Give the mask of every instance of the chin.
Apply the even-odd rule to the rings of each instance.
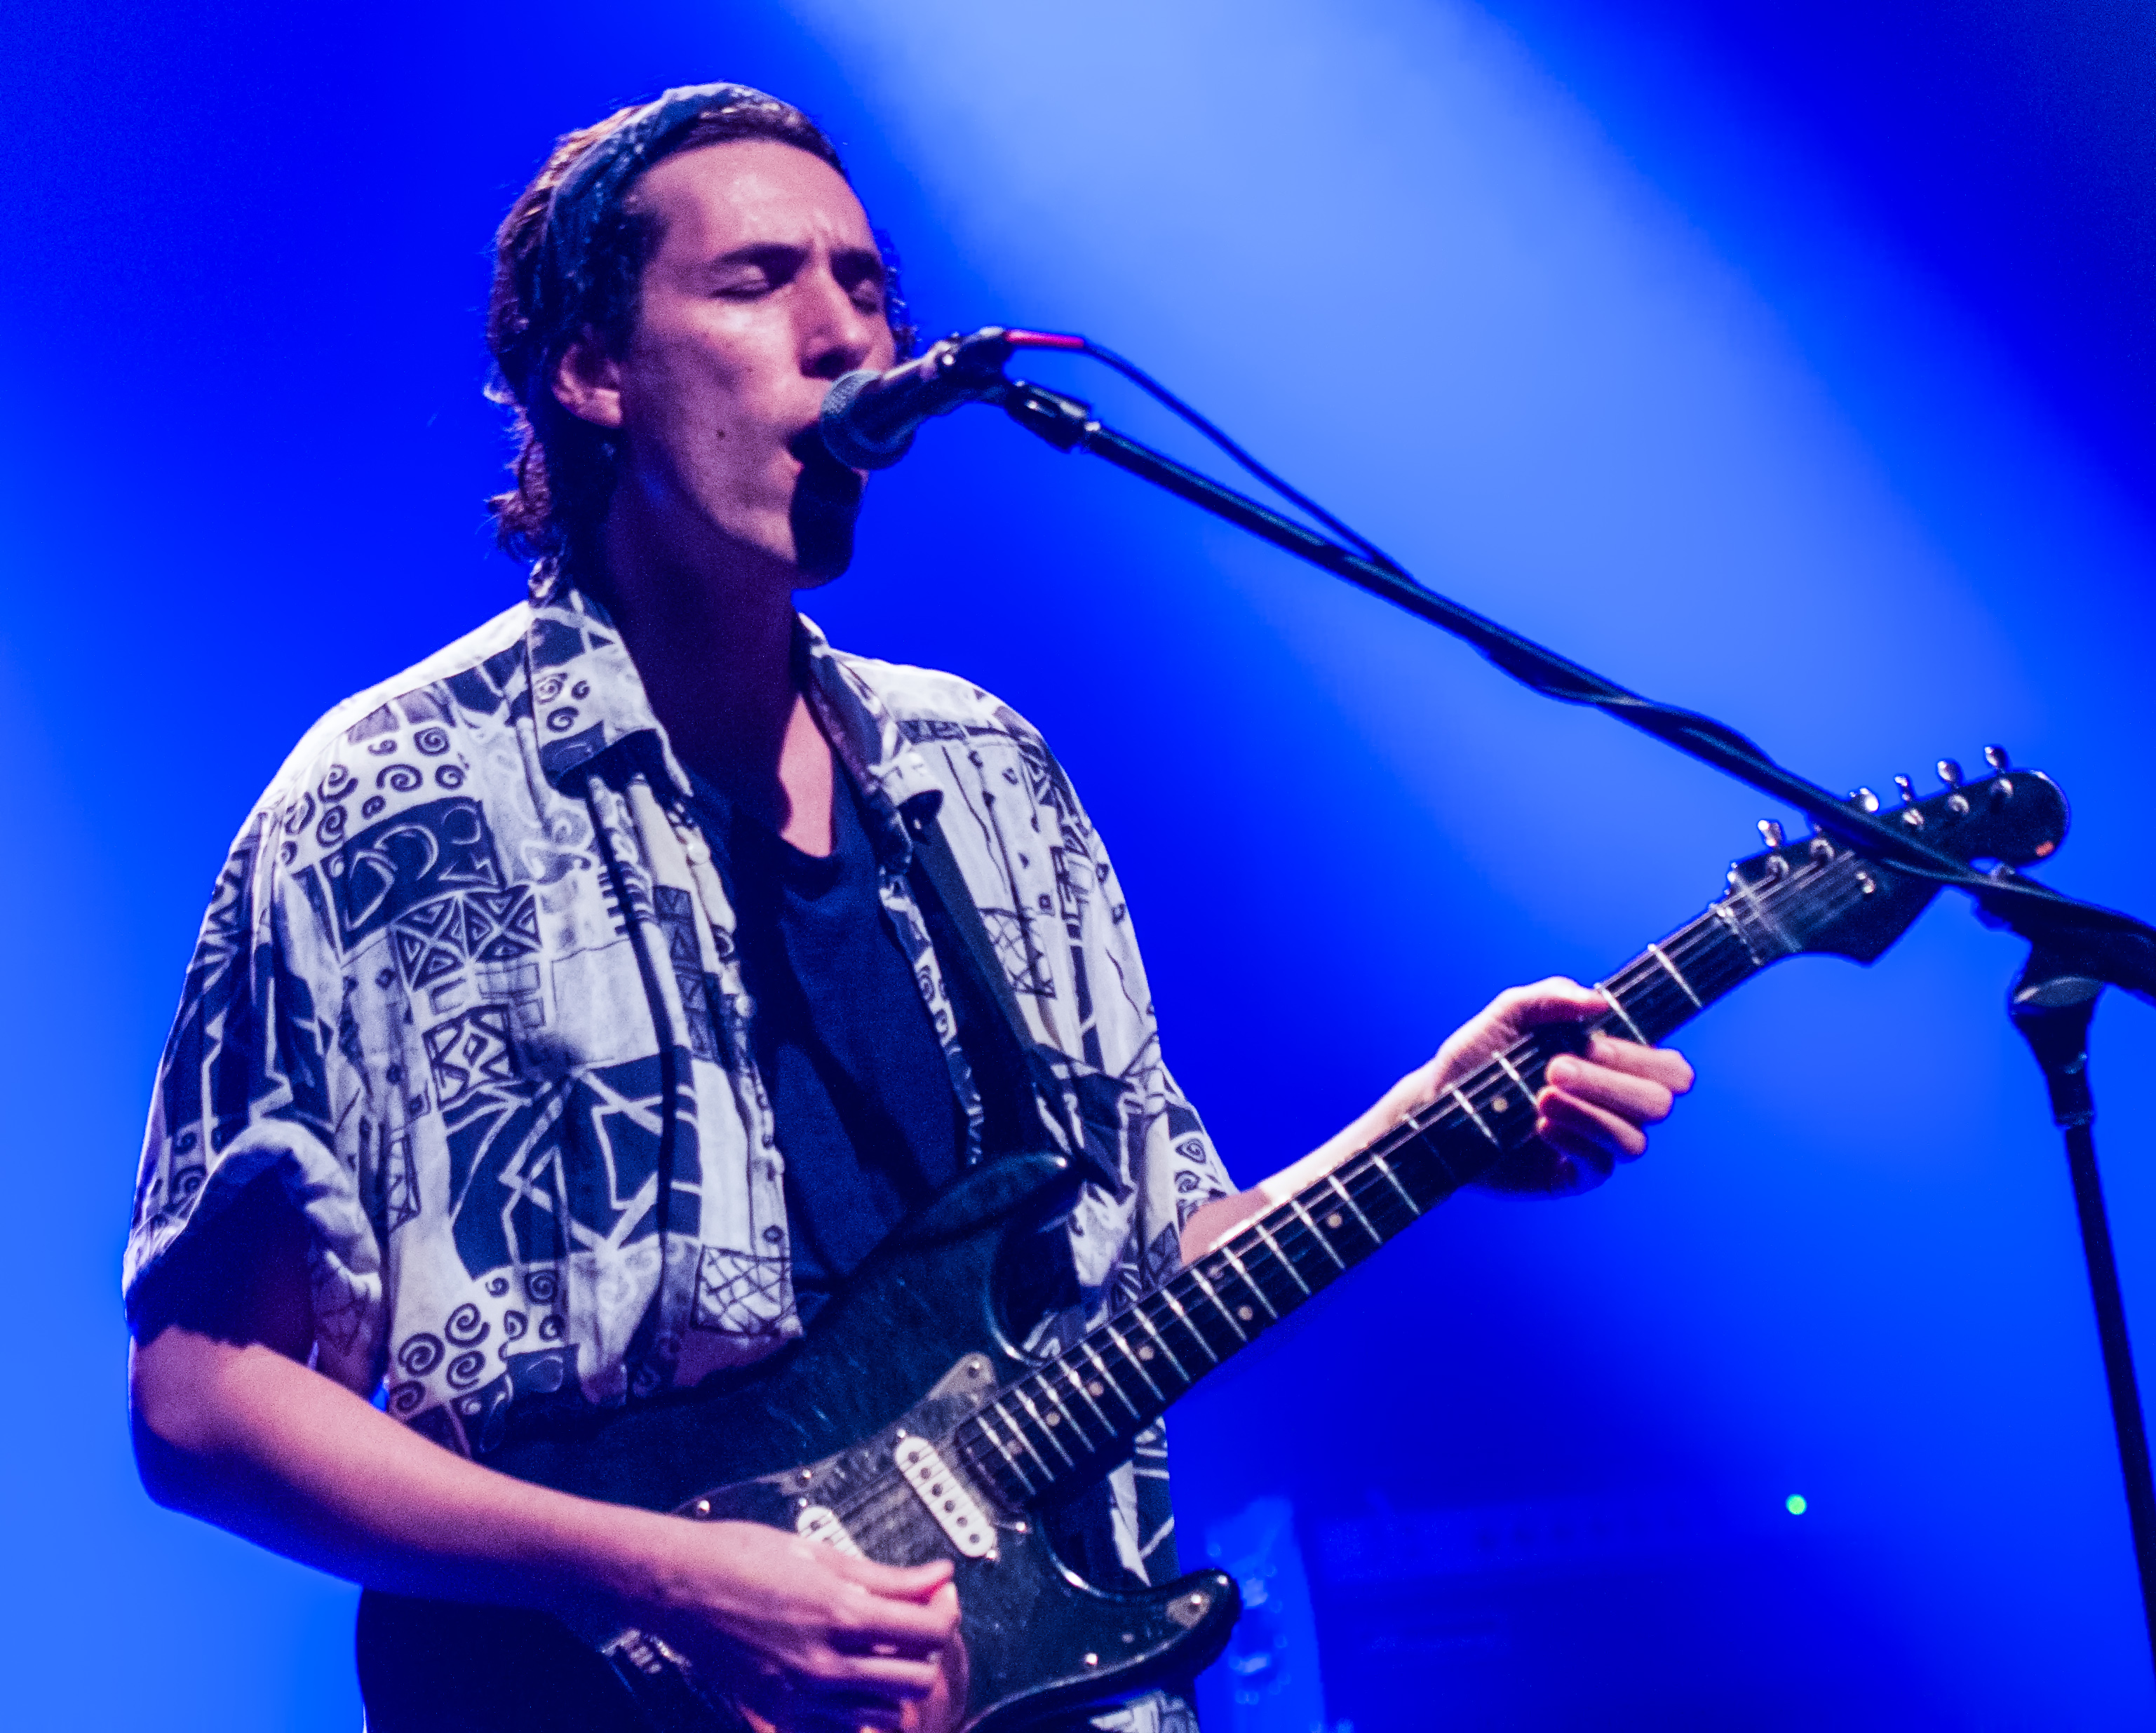
[[[843,574],[853,561],[855,525],[862,499],[863,479],[859,473],[835,461],[817,438],[794,441],[802,467],[793,490],[787,515],[802,587],[814,587]]]

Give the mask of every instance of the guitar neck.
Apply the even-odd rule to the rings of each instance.
[[[1476,1179],[1533,1138],[1535,1099],[1551,1057],[1579,1049],[1592,1029],[1653,1045],[1794,946],[1775,924],[1770,901],[1740,890],[1645,951],[1597,987],[1609,1009],[1585,1023],[1537,1030],[1487,1064],[1475,1074],[1026,1376],[958,1428],[953,1441],[963,1460],[1015,1504],[1028,1504],[1091,1479],[1127,1452],[1130,1441],[1199,1380],[1462,1187]]]

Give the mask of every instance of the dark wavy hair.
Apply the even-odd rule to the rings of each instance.
[[[580,295],[539,317],[541,259],[552,196],[587,150],[643,111],[639,104],[563,136],[505,218],[496,234],[496,257],[486,334],[496,369],[487,395],[513,410],[513,488],[489,500],[499,545],[517,558],[561,560],[585,551],[608,506],[615,480],[616,447],[607,432],[564,409],[552,388],[555,367],[570,344],[588,328],[611,347],[624,345],[635,329],[642,275],[662,236],[659,219],[637,201],[634,180],[603,218],[592,244],[592,266]],[[803,112],[775,99],[757,96],[720,102],[670,135],[639,171],[685,151],[742,139],[769,139],[808,151],[851,182],[830,139]],[[912,353],[915,335],[899,288],[897,259],[886,235],[875,232],[886,268],[886,313],[901,358]]]

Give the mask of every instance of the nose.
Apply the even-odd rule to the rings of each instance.
[[[829,259],[820,259],[801,284],[803,292],[797,300],[801,365],[805,377],[830,381],[869,364],[880,341],[888,337],[888,325],[880,311],[865,311],[834,274]]]

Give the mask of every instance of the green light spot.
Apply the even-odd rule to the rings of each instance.
[[[1802,1495],[1792,1494],[1785,1500],[1785,1508],[1791,1515],[1803,1515],[1808,1509],[1808,1501]]]

